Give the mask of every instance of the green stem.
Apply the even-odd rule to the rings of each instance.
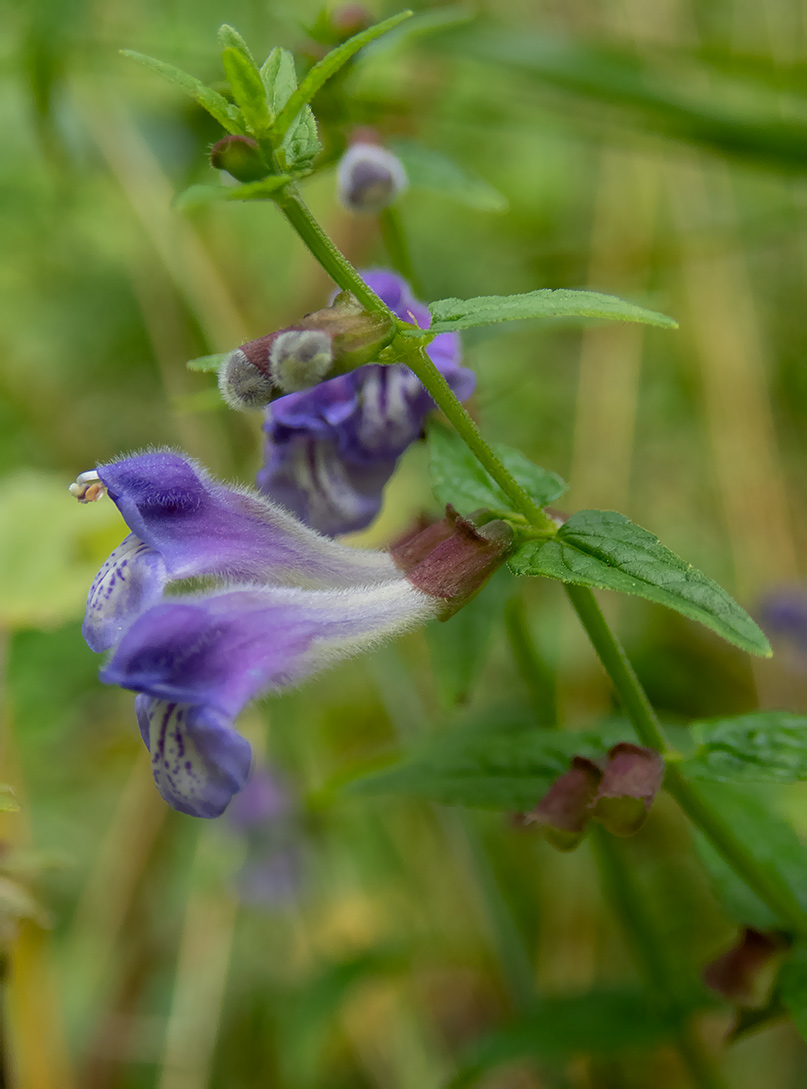
[[[684,778],[675,764],[668,762],[665,778],[665,787],[691,821],[711,842],[732,868],[786,926],[801,934],[807,934],[807,917],[787,884],[778,873],[759,861],[714,811],[707,802]],[[566,592],[643,744],[665,753],[667,749],[659,722],[637,677],[621,646],[609,628],[590,589],[580,586],[566,585]]]
[[[703,832],[752,891],[769,906],[785,925],[800,934],[807,934],[807,917],[785,881],[775,872],[760,864],[695,790],[684,779],[674,765],[668,764],[665,786],[695,826]],[[417,341],[408,349],[403,335],[394,342],[406,362],[482,466],[532,525],[548,534],[556,532],[555,522],[538,507],[482,436],[472,418],[456,398],[446,380]],[[659,722],[628,659],[606,623],[590,589],[567,584],[566,591],[643,744],[666,753],[666,745]],[[343,290],[351,291],[369,311],[392,314],[325,233],[292,185],[273,198],[316,260]]]
[[[596,853],[605,888],[628,942],[633,946],[635,958],[648,986],[651,996],[658,997],[668,1012],[677,1019],[676,1043],[694,1084],[699,1089],[724,1089],[725,1085],[688,1018],[682,1019],[674,968],[666,954],[663,941],[657,932],[654,920],[643,890],[625,859],[621,848],[605,830],[595,825],[592,830]]]
[[[340,288],[351,292],[369,311],[391,314],[389,309],[364,281],[357,271],[332,241],[312,214],[295,187],[290,185],[272,197],[295,231],[318,262]]]

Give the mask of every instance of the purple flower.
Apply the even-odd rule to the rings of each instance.
[[[139,455],[98,467],[95,473],[83,474],[72,493],[90,490],[89,499],[106,489],[132,531],[107,560],[91,585],[82,634],[95,652],[111,649],[137,616],[161,599],[166,582],[203,576],[286,585],[344,587],[369,585],[395,577],[397,569],[386,554],[339,545],[306,527],[279,506],[252,492],[228,487],[213,480],[198,464],[174,451],[164,450]]]
[[[294,512],[304,523],[332,536],[366,528],[379,512],[384,487],[405,449],[420,436],[426,416],[435,403],[411,370],[403,364],[370,364],[309,389],[282,397],[268,406],[264,428],[267,436],[265,466],[258,475],[258,486],[264,493]],[[431,319],[427,307],[413,299],[407,283],[391,272],[376,270],[363,274],[366,282],[399,317],[428,329]],[[459,364],[460,347],[458,334],[446,333],[435,336],[427,351],[461,401],[472,395],[476,375]]]
[[[261,497],[220,485],[188,459],[168,450],[124,459],[83,475],[71,490],[79,499],[98,498],[105,488],[133,531],[104,564],[90,590],[84,630],[89,645],[96,650],[115,648],[100,678],[136,692],[135,708],[159,792],[175,809],[199,817],[217,817],[246,782],[251,760],[250,747],[232,725],[245,704],[257,696],[293,685],[333,662],[426,621],[441,609],[443,601],[415,588],[385,553],[353,549],[321,536]],[[168,580],[215,575],[227,584],[212,591],[166,598],[161,595]]]
[[[787,587],[783,587],[768,593],[759,606],[760,621],[767,634],[772,638],[780,638],[792,645],[794,649],[800,652],[807,650],[807,588],[803,584]]]

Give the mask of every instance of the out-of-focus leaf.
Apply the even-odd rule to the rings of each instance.
[[[20,807],[13,795],[13,788],[7,784],[0,784],[0,811],[5,812],[14,812],[19,811]]]
[[[289,1083],[296,1085],[311,1085],[315,1083],[322,1058],[322,1051],[331,1033],[340,1010],[355,989],[365,982],[400,970],[405,963],[404,951],[401,945],[390,945],[364,950],[355,956],[327,965],[302,987],[297,1001],[289,1003],[282,1015],[283,1032],[285,1044],[282,1055],[282,1061],[287,1071]]]
[[[449,1089],[463,1089],[474,1084],[486,1073],[499,1065],[519,1059],[531,1059],[553,1062],[577,1055],[608,1056],[630,1051],[649,1049],[675,1034],[681,1014],[665,1013],[648,1000],[647,994],[637,990],[596,990],[580,995],[551,997],[538,1001],[530,1011],[508,1026],[484,1037],[472,1047],[459,1073],[449,1084]]]
[[[176,85],[180,87],[229,132],[235,134],[245,134],[245,127],[238,108],[230,103],[221,95],[189,74],[167,63],[132,50],[121,50],[123,55],[158,73]]]
[[[273,119],[267,105],[265,88],[259,71],[252,60],[239,49],[227,46],[222,53],[222,64],[236,102],[240,108],[245,123],[250,132],[259,137],[263,135],[270,126]]]
[[[465,25],[477,17],[477,11],[463,4],[459,4],[452,6],[441,6],[430,10],[419,12],[412,18],[365,49],[359,59],[361,63],[373,61],[396,49],[407,47],[421,39]]]
[[[680,764],[681,771],[690,779],[736,782],[750,781],[791,782],[807,780],[807,716],[777,711],[760,711],[738,716],[694,723],[689,731],[698,748]]]
[[[653,67],[637,59],[633,50],[593,46],[544,34],[516,33],[486,28],[484,33],[474,31],[458,36],[452,46],[465,55],[506,65],[509,71],[522,70],[543,83],[558,88],[596,106],[598,118],[607,104],[624,111],[638,128],[726,153],[784,169],[807,169],[807,126],[803,121],[786,119],[773,113],[744,116],[710,102],[682,96],[675,85],[665,84]]]
[[[404,166],[411,187],[431,190],[481,211],[499,213],[507,212],[508,200],[485,180],[469,171],[444,154],[409,140],[395,140],[388,145]]]
[[[22,471],[0,482],[0,624],[6,628],[53,627],[82,615],[89,586],[105,556],[125,535],[125,527],[114,505],[103,500],[82,506],[67,492],[68,480],[50,474]]]
[[[707,786],[693,783],[692,789],[703,795],[707,802],[756,860],[780,875],[804,909],[807,910],[807,851],[792,827],[776,813],[766,795],[750,784],[739,787],[732,784],[712,783]],[[696,840],[698,852],[709,873],[718,898],[731,917],[739,923],[762,930],[779,929],[782,921],[756,896],[708,841],[698,834]]]
[[[352,794],[398,794],[422,798],[445,804],[509,811],[524,811],[535,806],[558,776],[568,770],[573,756],[580,755],[591,759],[600,758],[618,740],[634,740],[631,726],[618,720],[605,722],[598,731],[566,732],[536,728],[531,710],[494,708],[476,714],[470,721],[461,721],[408,754],[401,762],[353,781],[348,788]]]
[[[779,975],[779,998],[793,1019],[795,1025],[802,1037],[807,1041],[807,943],[798,943],[791,952]]]
[[[503,567],[479,594],[446,623],[429,625],[426,630],[433,666],[433,672],[441,703],[448,709],[469,699],[487,658],[491,636],[503,616],[505,603],[512,590],[513,577]]]
[[[281,174],[237,186],[221,185],[194,185],[180,193],[174,199],[174,208],[185,211],[204,206],[213,202],[234,201],[268,200],[281,188],[292,180],[289,174]]]
[[[0,934],[5,929],[5,925],[9,920],[13,921],[28,919],[43,928],[48,928],[51,924],[49,915],[32,894],[20,884],[5,876],[0,876]]]
[[[578,511],[548,540],[526,542],[508,561],[513,572],[520,575],[540,575],[566,582],[640,596],[667,607],[703,624],[729,642],[750,653],[768,657],[772,653],[766,637],[749,615],[715,582],[662,545],[656,536],[615,511]]]
[[[590,318],[648,324],[668,328],[677,328],[677,321],[665,315],[599,292],[565,289],[540,289],[524,294],[504,296],[484,296],[466,300],[444,299],[431,303],[429,307],[433,320],[429,331],[439,333],[511,321],[541,318]]]
[[[327,80],[334,75],[362,48],[393,29],[412,16],[412,11],[404,11],[360,32],[329,53],[314,65],[288,100],[276,120],[274,127],[274,135],[278,141],[282,140],[303,107],[311,101]]]
[[[512,501],[503,493],[456,433],[435,422],[429,429],[430,472],[434,493],[442,504],[450,503],[462,514],[468,515],[481,507],[497,512],[509,512],[512,508]],[[509,471],[537,505],[544,506],[555,501],[568,487],[560,477],[534,464],[517,450],[502,444],[493,444],[494,449]]]

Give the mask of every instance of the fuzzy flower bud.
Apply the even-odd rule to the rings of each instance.
[[[250,137],[242,135],[227,135],[217,142],[211,150],[211,165],[216,169],[225,171],[241,182],[246,183],[259,180],[268,174],[267,167],[262,158],[257,142]]]
[[[407,175],[399,159],[391,152],[377,144],[366,142],[357,142],[350,147],[340,161],[337,172],[337,192],[340,203],[349,211],[373,214],[383,210],[405,191],[408,185]]]
[[[273,340],[269,352],[269,368],[272,381],[283,393],[290,393],[309,388],[324,379],[332,367],[334,359],[331,336],[321,330],[311,329],[288,329],[277,334]]]
[[[252,346],[272,338],[262,338],[230,353],[219,370],[218,381],[222,397],[229,406],[239,411],[248,411],[261,408],[271,401],[275,392],[272,378],[266,369],[258,366],[250,357],[260,355]],[[262,355],[268,354],[265,345]]]

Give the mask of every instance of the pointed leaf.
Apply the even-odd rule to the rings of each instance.
[[[601,758],[617,740],[633,740],[630,726],[617,720],[607,722],[596,732],[565,732],[536,728],[531,713],[520,709],[491,709],[430,739],[399,763],[356,780],[348,786],[351,793],[372,794],[397,794],[427,799],[444,804],[513,811],[525,811],[537,805],[557,778],[568,770],[575,754],[590,759]]]
[[[237,30],[229,24],[222,24],[218,31],[218,39],[221,49],[233,48],[241,52],[256,68],[254,58],[246,42]]]
[[[366,45],[393,29],[412,16],[412,11],[404,11],[359,33],[326,55],[309,71],[296,91],[292,94],[275,123],[274,130],[274,137],[279,144],[304,106],[310,102],[325,83],[359,51]]]
[[[259,137],[264,134],[274,120],[267,105],[265,88],[260,73],[252,60],[238,49],[228,46],[222,53],[222,64],[235,99],[239,106],[246,125],[250,132]]]
[[[123,55],[158,73],[176,85],[180,87],[229,132],[235,134],[245,134],[245,128],[238,109],[217,92],[189,74],[167,63],[132,50],[120,50]]]
[[[660,543],[657,537],[616,512],[591,510],[575,513],[559,530],[556,536],[546,541],[527,542],[509,559],[510,568],[518,575],[540,575],[570,583],[636,595],[663,605],[703,624],[731,643],[750,653],[771,656],[769,642],[751,617],[714,581],[681,559]]]
[[[435,422],[429,428],[430,471],[434,493],[442,504],[450,503],[464,516],[480,508],[485,508],[495,512],[509,512],[513,505],[456,433]],[[536,504],[543,506],[555,501],[568,487],[556,474],[536,466],[517,450],[503,444],[493,444],[494,449],[509,471],[524,488]]]
[[[429,308],[433,318],[430,332],[437,333],[511,321],[538,318],[588,318],[649,324],[669,328],[677,328],[677,322],[669,317],[609,295],[591,291],[563,289],[540,289],[525,294],[505,296],[487,296],[467,300],[445,299],[432,303]]]

